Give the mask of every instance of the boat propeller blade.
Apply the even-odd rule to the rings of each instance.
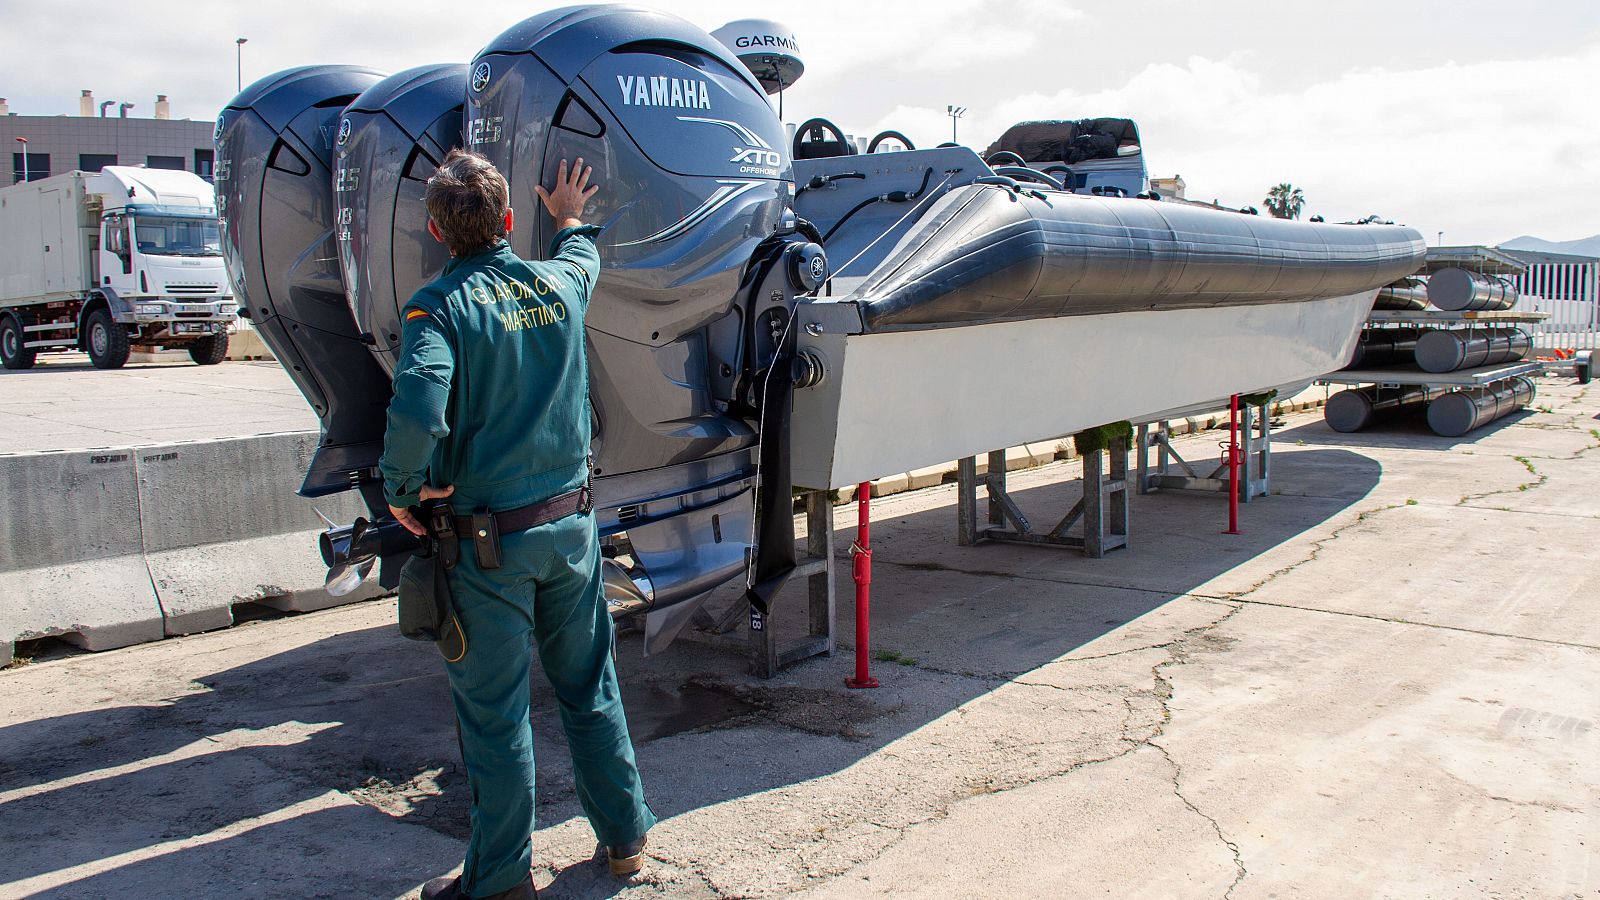
[[[331,596],[344,596],[355,590],[365,579],[375,566],[377,558],[369,558],[361,562],[343,563],[330,567],[324,587]]]

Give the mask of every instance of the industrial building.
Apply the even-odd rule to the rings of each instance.
[[[213,171],[212,122],[170,118],[168,95],[157,95],[153,103],[97,99],[91,90],[83,90],[77,115],[36,116],[11,114],[6,100],[0,97],[0,144],[10,150],[11,172],[6,184],[35,180],[74,170],[97,171],[109,164],[188,170],[209,180]],[[137,117],[134,113],[148,110],[152,117]]]

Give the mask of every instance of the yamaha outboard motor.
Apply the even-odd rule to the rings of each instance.
[[[601,189],[584,219],[605,225],[599,242],[605,273],[588,314],[592,394],[600,443],[597,465],[602,476],[637,472],[737,449],[754,442],[749,426],[724,412],[734,371],[740,368],[740,316],[735,297],[758,244],[778,230],[793,187],[782,127],[750,73],[715,39],[681,19],[655,11],[616,6],[559,9],[524,21],[489,43],[472,64],[466,111],[467,147],[488,157],[509,180],[518,226],[509,238],[517,254],[534,259],[545,254],[554,226],[534,192],[535,185],[553,183],[560,160],[583,158]],[[724,405],[710,392],[713,378],[723,379]]]
[[[753,541],[758,444],[765,502],[757,570],[766,597],[781,581],[793,549],[786,453],[794,306],[828,275],[816,232],[791,213],[794,189],[783,129],[757,80],[726,47],[693,25],[666,14],[619,5],[562,9],[527,20],[494,40],[466,67],[423,67],[384,79],[369,70],[330,66],[282,72],[243,92],[218,121],[219,169],[227,173],[230,273],[258,316],[263,335],[323,419],[324,442],[301,493],[360,488],[378,520],[330,530],[323,541],[332,584],[356,584],[376,558],[405,550],[396,523],[385,517],[377,472],[401,307],[448,259],[425,230],[424,182],[458,143],[489,157],[507,177],[517,218],[511,246],[525,258],[544,258],[555,229],[533,187],[553,183],[560,160],[583,158],[601,189],[583,218],[605,226],[597,241],[605,270],[587,314],[598,525],[606,539],[605,592],[616,614],[645,613],[646,652],[665,646],[699,606],[686,602],[744,572]],[[792,46],[762,53],[793,56]]]
[[[752,531],[756,380],[777,349],[773,322],[786,323],[797,293],[778,261],[804,243],[788,210],[794,190],[783,128],[756,80],[725,46],[694,25],[658,11],[619,6],[558,9],[526,20],[490,42],[472,62],[466,93],[466,147],[486,155],[508,179],[518,225],[508,239],[519,256],[545,256],[555,229],[533,187],[554,182],[560,161],[582,158],[602,188],[583,218],[605,226],[598,242],[605,271],[587,315],[600,525],[603,534],[626,530],[635,579],[656,608],[646,620],[647,651],[669,641],[697,605],[664,608],[742,573]]]
[[[322,440],[301,489],[302,495],[317,496],[348,489],[358,481],[373,482],[371,471],[380,455],[390,380],[366,346],[345,298],[334,234],[333,157],[340,113],[351,100],[383,78],[383,73],[362,67],[329,65],[291,69],[262,79],[238,95],[220,114],[215,133],[217,148],[216,184],[225,260],[240,306],[322,420]]]
[[[387,374],[392,374],[400,343],[400,310],[417,290],[439,275],[450,257],[448,249],[426,231],[425,185],[451,149],[461,147],[462,110],[467,68],[464,64],[422,66],[397,73],[368,88],[346,108],[339,123],[336,152],[335,194],[339,256],[348,302],[357,326]]]

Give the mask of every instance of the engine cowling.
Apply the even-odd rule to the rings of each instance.
[[[591,344],[591,393],[601,428],[600,468],[605,475],[653,469],[746,446],[754,440],[747,423],[722,413],[707,387],[715,371],[741,363],[740,285],[757,245],[777,230],[794,193],[782,125],[758,83],[722,44],[696,26],[668,14],[620,5],[562,9],[528,19],[491,41],[471,63],[465,109],[465,145],[489,158],[508,179],[518,226],[509,238],[516,253],[534,259],[544,254],[555,227],[534,192],[535,185],[554,183],[560,161],[582,158],[602,188],[583,217],[606,228],[598,240],[605,270],[586,318]]]
[[[224,257],[240,306],[322,420],[322,440],[300,492],[312,496],[345,490],[378,459],[390,389],[389,378],[368,350],[347,303],[336,252],[333,177],[333,155],[340,113],[352,99],[385,77],[383,72],[356,66],[326,65],[292,69],[266,77],[242,91],[220,114],[214,135],[217,148],[216,182]]]

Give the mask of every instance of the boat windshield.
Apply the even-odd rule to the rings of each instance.
[[[143,254],[161,256],[221,257],[218,221],[211,218],[196,216],[175,216],[142,214],[134,217],[133,225],[137,249]]]

